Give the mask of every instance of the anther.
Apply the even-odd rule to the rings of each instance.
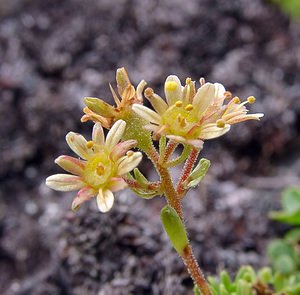
[[[205,82],[205,78],[201,77],[199,81],[201,86],[203,86],[204,85],[206,81]]]
[[[105,170],[104,166],[102,164],[98,164],[98,166],[96,168],[96,173],[100,176],[102,176]]]
[[[129,151],[125,154],[129,157],[131,157],[134,153],[134,152],[130,150],[131,151]]]
[[[192,104],[188,104],[185,108],[186,111],[192,111],[194,107],[193,106]]]
[[[241,102],[239,98],[240,97],[235,96],[233,99],[233,102],[236,104],[240,104]]]
[[[168,91],[174,91],[176,90],[178,85],[177,84],[175,81],[167,81],[165,84],[165,89]]]
[[[247,99],[247,101],[251,104],[255,103],[256,99],[254,96],[249,96]]]
[[[192,81],[191,78],[187,77],[189,78],[186,78],[186,85],[189,85],[191,82]]]
[[[181,107],[183,104],[183,102],[181,101],[176,101],[175,106],[177,107]]]
[[[216,123],[217,127],[222,128],[224,128],[226,123],[225,122],[223,119],[220,119],[216,121]]]
[[[229,91],[225,91],[224,96],[226,100],[228,100],[232,98],[232,93]]]
[[[154,93],[154,92],[152,88],[148,87],[147,89],[146,87],[144,94],[146,95],[144,96],[151,97]]]
[[[86,143],[86,147],[89,149],[93,147],[94,146],[94,142],[93,141],[89,141]]]

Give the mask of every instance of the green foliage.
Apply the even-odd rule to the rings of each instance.
[[[298,0],[273,0],[273,2],[278,4],[284,12],[295,18],[300,19],[300,1]]]
[[[161,210],[161,218],[163,226],[173,246],[179,255],[182,256],[185,247],[188,246],[188,240],[186,232],[184,225],[176,211],[171,207],[171,206],[167,205]]]
[[[271,268],[265,267],[256,272],[254,270],[251,266],[242,266],[233,280],[230,277],[226,271],[221,271],[219,278],[208,277],[208,279],[213,295],[262,295],[260,294],[269,295],[271,294],[276,295],[288,294],[287,295],[300,295],[300,273],[295,273],[289,276],[285,276],[278,273],[273,273]],[[194,295],[201,295],[201,293],[197,287],[194,287]]]
[[[272,212],[271,212],[269,216],[273,219],[281,222],[293,225],[300,225],[300,189],[296,187],[290,187],[283,191],[282,196],[282,201],[281,201],[283,209],[282,211]]]

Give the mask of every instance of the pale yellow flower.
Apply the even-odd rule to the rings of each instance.
[[[96,196],[97,203],[98,207],[101,212],[106,212],[110,210],[114,202],[114,192],[124,189],[127,185],[122,176],[134,169],[140,162],[143,155],[139,152],[134,152],[130,150],[137,144],[135,140],[120,141],[125,130],[126,124],[123,120],[118,120],[109,131],[105,140],[102,126],[99,122],[94,125],[91,141],[87,141],[82,135],[73,132],[69,132],[66,137],[66,141],[70,147],[81,159],[79,159],[64,155],[57,158],[55,162],[65,170],[72,174],[56,174],[51,176],[46,179],[46,185],[53,189],[61,191],[68,191],[79,190],[77,195],[72,204],[72,210],[76,210],[84,202],[92,197]]]
[[[134,103],[142,103],[143,99],[142,92],[146,84],[147,83],[143,80],[140,82],[136,90],[131,83],[125,68],[121,68],[117,70],[116,77],[118,91],[119,97],[110,84],[110,89],[116,105],[114,106],[107,103],[103,100],[98,98],[88,97],[84,98],[84,101],[87,106],[83,110],[85,114],[82,116],[81,121],[84,122],[91,120],[94,122],[100,122],[102,126],[109,129],[114,122],[127,116],[128,112],[131,108]]]
[[[167,77],[164,87],[166,102],[150,88],[145,89],[145,95],[152,105],[155,111],[145,106],[138,104],[134,104],[132,109],[143,118],[150,123],[144,127],[148,130],[153,131],[154,138],[159,138],[162,134],[171,139],[180,143],[191,145],[198,149],[202,148],[204,140],[215,138],[227,133],[230,129],[230,125],[247,120],[257,120],[264,115],[260,113],[256,114],[247,114],[248,111],[245,106],[246,103],[254,103],[255,97],[249,97],[245,102],[241,103],[238,97],[231,98],[231,93],[225,90],[224,86],[219,83],[205,83],[204,79],[200,79],[201,87],[196,91],[195,86],[195,82],[188,78],[186,80],[186,85],[183,87],[177,76],[172,75]],[[226,105],[223,101],[231,99]]]

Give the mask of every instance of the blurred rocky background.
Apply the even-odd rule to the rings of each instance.
[[[171,247],[160,225],[159,212],[164,203],[160,197],[146,202],[127,191],[118,194],[116,205],[108,214],[98,213],[94,201],[84,205],[76,215],[69,211],[73,193],[57,193],[47,188],[44,183],[46,177],[61,170],[52,163],[59,154],[71,154],[64,140],[65,133],[72,130],[90,136],[91,123],[80,124],[84,96],[94,96],[112,100],[107,83],[113,83],[116,68],[125,66],[135,86],[142,78],[160,92],[166,75],[175,74],[183,80],[188,76],[196,80],[203,76],[209,81],[219,81],[235,94],[243,98],[254,94],[258,102],[250,107],[253,112],[265,112],[265,117],[259,122],[247,122],[233,127],[231,132],[222,138],[206,142],[203,155],[212,161],[212,167],[204,182],[187,196],[185,202],[187,225],[197,258],[206,274],[215,274],[224,267],[233,272],[242,264],[252,264],[255,268],[266,264],[265,247],[269,240],[284,233],[285,227],[269,220],[266,215],[269,210],[277,208],[281,190],[288,185],[300,185],[300,139],[300,22],[287,16],[272,2],[261,0],[160,0],[141,1],[135,0],[39,0],[0,0],[0,248],[0,293],[5,295],[84,294],[110,295],[145,294],[163,295],[192,294],[192,284],[182,263]],[[146,162],[141,169],[152,178],[153,172]]]

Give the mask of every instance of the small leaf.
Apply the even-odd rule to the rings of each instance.
[[[210,161],[204,158],[202,158],[192,172],[186,181],[185,180],[184,187],[187,188],[194,187],[198,185],[201,180],[203,179],[207,172],[210,166]]]
[[[297,211],[300,212],[300,189],[295,187],[290,187],[283,191],[282,196],[282,205],[284,210],[288,212],[292,213]]]
[[[288,243],[295,245],[299,243],[300,243],[300,228],[296,228],[294,229],[293,229],[287,232],[285,236],[284,235],[284,240]]]
[[[143,186],[147,186],[149,183],[149,182],[145,176],[140,172],[138,168],[136,168],[133,170],[136,181]]]
[[[185,248],[188,244],[188,240],[185,228],[183,223],[177,213],[171,206],[167,205],[161,210],[161,218],[163,226],[173,246],[179,255],[182,256],[183,252]]]
[[[273,276],[272,275],[272,271],[269,267],[265,267],[261,269],[258,272],[258,276],[260,280],[263,284],[270,284],[272,281]]]

